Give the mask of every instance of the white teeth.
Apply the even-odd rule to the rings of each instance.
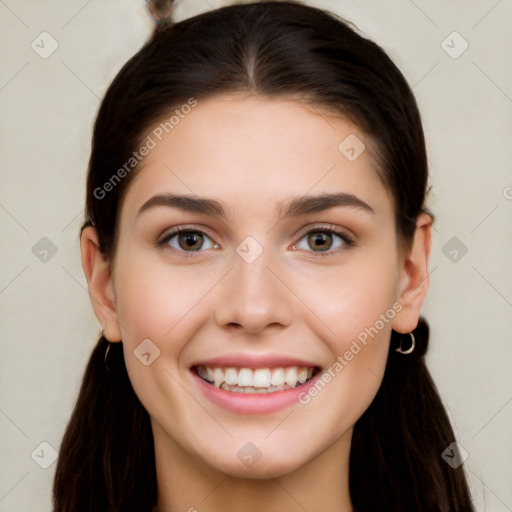
[[[297,373],[297,378],[300,384],[301,383],[302,384],[306,382],[308,375],[308,369],[304,367],[303,366]]]
[[[236,369],[234,368],[227,368],[225,371],[225,383],[231,386],[236,386],[237,384],[238,374]]]
[[[225,382],[221,384],[220,388],[228,391],[240,393],[251,394],[273,393],[273,392],[286,390],[291,389],[287,384],[277,387],[273,386],[266,388],[245,387],[231,386],[227,385]]]
[[[270,368],[260,368],[256,369],[228,367],[229,368],[197,366],[197,372],[200,377],[220,388],[234,392],[250,393],[273,392],[294,388],[304,383],[312,377],[315,369],[311,367],[298,367],[298,366]]]
[[[220,386],[224,381],[224,373],[222,369],[220,368],[215,368],[213,371],[214,380],[214,384],[218,389]]]
[[[287,369],[285,375],[285,382],[291,387],[295,387],[297,382],[297,373],[298,367],[294,366]]]
[[[238,386],[241,387],[249,387],[253,386],[253,372],[251,369],[247,368],[243,368],[239,370],[238,377]]]
[[[253,374],[253,387],[258,388],[266,388],[270,386],[271,382],[271,373],[269,369],[256,369]]]
[[[198,372],[199,376],[203,378],[203,379],[210,380],[214,380],[212,379],[208,379],[207,369],[205,367],[201,366],[198,367]]]
[[[277,369],[273,370],[271,378],[271,382],[272,386],[282,386],[285,382],[285,376],[284,369],[282,368],[275,368]]]

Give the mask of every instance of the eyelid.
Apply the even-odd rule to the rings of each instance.
[[[333,224],[323,223],[313,223],[302,228],[297,235],[298,236],[302,237],[311,232],[320,231],[327,231],[332,232],[339,235],[342,235],[352,240],[355,238],[348,229]]]
[[[169,228],[165,230],[162,234],[157,237],[157,243],[166,239],[170,237],[184,231],[189,232],[198,232],[202,234],[206,234],[208,236],[213,239],[213,236],[209,232],[207,228],[199,224],[181,224]]]

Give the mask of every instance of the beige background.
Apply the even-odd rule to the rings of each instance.
[[[78,232],[83,216],[85,181],[92,126],[101,97],[120,67],[145,42],[153,25],[142,0],[0,0],[0,36],[2,64],[0,69],[1,147],[0,231],[2,254],[0,269],[1,346],[0,361],[0,512],[51,511],[51,482],[55,468],[50,447],[57,451],[76,396],[84,366],[100,330],[92,312],[80,261]],[[433,187],[428,204],[437,216],[431,259],[431,288],[423,311],[433,329],[428,364],[453,421],[459,442],[468,454],[466,465],[478,511],[501,512],[512,510],[512,380],[511,373],[512,281],[510,274],[512,251],[512,1],[380,0],[320,0],[307,3],[332,9],[353,22],[388,51],[413,87],[424,119]],[[178,19],[228,3],[220,0],[181,0],[175,10]],[[59,46],[46,60],[31,48],[45,37],[45,50],[51,49],[49,36],[39,36],[46,30]],[[43,262],[34,253],[46,236],[58,251]],[[469,46],[457,59],[452,56],[463,48],[465,40]]]

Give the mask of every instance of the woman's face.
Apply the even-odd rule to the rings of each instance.
[[[128,374],[134,389],[151,418],[157,454],[165,452],[232,475],[262,477],[281,475],[302,467],[324,452],[347,451],[352,427],[372,401],[380,385],[386,362],[391,331],[402,307],[397,300],[406,282],[397,244],[392,201],[372,167],[369,151],[370,142],[357,127],[338,117],[318,113],[296,101],[227,95],[200,102],[159,140],[160,129],[149,133],[156,145],[143,160],[141,170],[130,185],[122,206],[112,284]]]

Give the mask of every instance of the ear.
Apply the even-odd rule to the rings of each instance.
[[[108,262],[105,261],[99,248],[98,237],[95,228],[89,226],[84,229],[81,235],[80,243],[81,247],[82,265],[88,284],[89,293],[95,314],[103,328],[103,334],[108,341],[112,342],[118,342],[122,340],[121,332],[117,317],[114,288],[113,281]]]
[[[418,215],[412,248],[408,254],[403,256],[401,260],[401,276],[398,291],[397,301],[402,307],[391,323],[392,329],[399,333],[406,334],[414,330],[418,323],[421,308],[424,302],[429,286],[429,279],[428,266],[431,247],[432,229],[432,218],[426,212]]]

